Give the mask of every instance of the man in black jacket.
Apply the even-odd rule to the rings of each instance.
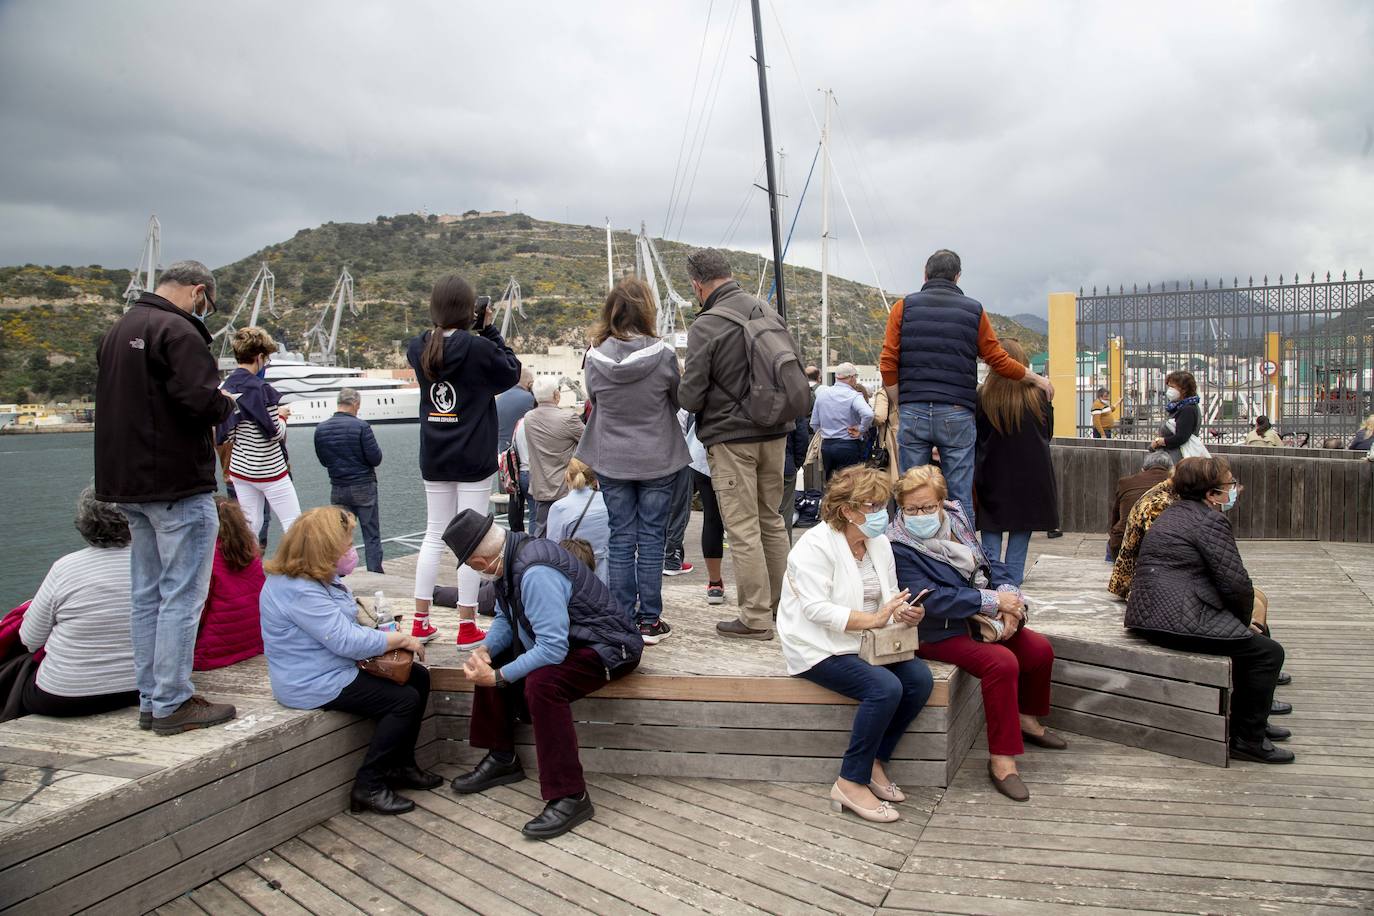
[[[316,427],[314,445],[317,458],[326,469],[331,483],[331,502],[348,510],[356,516],[363,535],[367,570],[376,573],[384,573],[382,564],[383,552],[380,535],[378,486],[375,469],[382,462],[383,456],[370,425],[358,417],[361,396],[355,389],[344,387],[337,395],[337,413]]]
[[[98,347],[97,418],[95,430],[95,488],[98,499],[119,504],[132,531],[132,634],[137,685],[140,696],[140,727],[164,736],[217,724],[235,717],[233,705],[212,703],[194,693],[190,678],[196,634],[209,583],[219,518],[212,498],[216,487],[213,428],[234,411],[234,397],[220,390],[220,380],[203,319],[214,311],[215,280],[209,269],[197,261],[180,261],[165,269],[154,293],[144,293],[103,337]]]

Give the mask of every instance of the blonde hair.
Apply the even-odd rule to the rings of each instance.
[[[327,584],[335,578],[338,560],[351,547],[356,518],[344,508],[332,505],[308,510],[300,515],[285,533],[272,559],[265,564],[267,574],[312,579]]]
[[[911,467],[899,478],[894,487],[893,496],[900,508],[907,495],[919,488],[928,486],[933,489],[938,500],[942,503],[949,497],[946,481],[940,469],[932,465]]]
[[[1374,414],[1371,414],[1365,418],[1360,428],[1374,432]]]
[[[861,466],[852,466],[835,473],[829,482],[819,510],[820,518],[837,531],[843,531],[850,521],[842,515],[845,508],[858,508],[865,503],[885,504],[891,493],[891,485],[885,472]]]
[[[594,472],[587,464],[576,458],[571,458],[565,473],[565,481],[570,489],[576,490],[588,487],[598,490],[599,482]]]
[[[262,328],[251,326],[237,330],[230,342],[237,362],[244,363],[250,362],[261,355],[270,355],[278,351],[278,347],[272,337]]]

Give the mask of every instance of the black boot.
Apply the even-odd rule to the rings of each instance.
[[[1286,715],[1291,713],[1293,708],[1291,704],[1281,701],[1273,700],[1269,714],[1272,715]]]
[[[1264,738],[1257,742],[1236,738],[1232,738],[1230,743],[1229,752],[1231,758],[1264,763],[1277,764],[1292,763],[1296,756],[1289,750],[1275,747],[1268,738]]]
[[[490,788],[523,780],[526,776],[517,756],[509,763],[500,762],[489,752],[472,771],[455,777],[451,783],[451,789],[460,794],[470,794],[480,792]]]
[[[522,829],[522,833],[527,837],[534,839],[550,839],[561,835],[593,817],[595,810],[588,794],[585,790],[580,796],[569,796],[549,802],[539,816],[527,823]]]
[[[1280,672],[1276,682],[1278,686],[1286,686],[1292,683],[1292,676],[1286,672]]]
[[[1291,737],[1291,730],[1284,728],[1270,725],[1266,725],[1265,730],[1265,737],[1272,741],[1281,741],[1286,740]]]
[[[423,790],[433,789],[441,785],[444,781],[439,775],[420,769],[417,765],[412,764],[407,766],[397,768],[387,773],[385,779],[388,785],[393,788],[405,788]]]
[[[392,789],[384,785],[372,790],[355,783],[350,798],[350,809],[354,814],[369,810],[380,814],[393,815],[411,811],[415,806],[411,800],[395,794]]]

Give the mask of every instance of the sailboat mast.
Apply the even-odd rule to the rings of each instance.
[[[782,265],[782,244],[771,123],[767,87],[767,76],[764,53],[760,5],[759,0],[751,0],[758,76],[769,204],[775,279],[777,295],[777,312],[786,321],[786,309]]]
[[[614,275],[612,249],[612,237],[611,222],[608,216],[606,219],[606,248],[608,279],[608,291],[614,287]]]
[[[832,92],[829,88],[825,91],[824,118],[821,136],[822,178],[821,201],[821,317],[821,352],[819,366],[822,380],[827,379],[829,352],[828,252],[830,236],[830,152],[829,147]]]

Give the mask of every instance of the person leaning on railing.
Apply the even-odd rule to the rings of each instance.
[[[424,645],[416,636],[367,628],[357,623],[354,596],[342,580],[355,569],[359,558],[352,545],[355,517],[338,506],[325,506],[304,512],[286,532],[273,559],[266,564],[267,579],[261,595],[262,634],[273,694],[280,703],[291,708],[341,710],[377,720],[377,726],[351,791],[351,809],[396,815],[413,809],[415,803],[393,792],[393,788],[431,789],[441,784],[442,778],[418,768],[414,754],[429,693],[429,673],[421,663]],[[417,653],[407,684],[401,685],[358,669],[357,662],[398,648]]]
[[[858,657],[862,631],[897,622],[918,625],[925,613],[921,607],[908,604],[909,593],[898,588],[891,546],[884,534],[891,487],[883,471],[852,466],[835,473],[819,508],[822,523],[807,530],[790,551],[776,625],[789,673],[859,701],[840,774],[830,793],[834,809],[847,808],[868,821],[891,822],[900,816],[892,804],[906,799],[887,773],[885,767],[903,734],[924,706],[934,686],[928,666],[918,658],[883,666],[872,665]]]

